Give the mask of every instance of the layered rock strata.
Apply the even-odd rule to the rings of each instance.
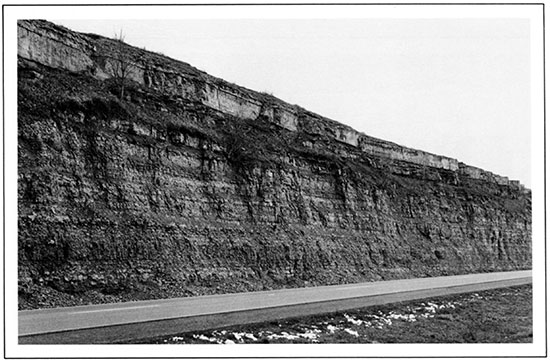
[[[122,44],[131,68],[124,99],[119,99],[113,70],[117,61],[112,54],[122,45],[111,39],[73,32],[45,21],[19,21],[18,153],[19,269],[20,308],[28,308],[328,284],[386,279],[531,268],[531,193],[518,183],[450,158],[404,147],[368,136],[299,107],[213,77],[179,61]]]

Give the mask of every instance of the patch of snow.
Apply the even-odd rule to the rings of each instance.
[[[300,337],[296,335],[291,335],[285,332],[283,332],[279,335],[280,334],[273,334],[268,336],[268,339],[282,339],[280,338],[291,340],[299,339]]]
[[[307,330],[306,332],[298,334],[301,337],[310,340],[315,340],[319,337],[319,333],[321,333],[321,331],[319,330]]]
[[[396,320],[403,320],[407,322],[415,322],[416,320],[416,315],[412,314],[397,314],[395,313],[388,315],[388,317],[389,318]]]
[[[193,338],[205,341],[208,341],[212,343],[219,343],[222,341],[220,341],[214,337],[208,337],[204,335],[193,334]]]
[[[357,331],[346,328],[345,327],[344,331],[351,335],[356,336],[354,337],[359,337],[359,335]]]
[[[245,333],[244,336],[245,337],[254,341],[257,341],[257,339],[254,335],[249,333]]]
[[[354,317],[347,315],[349,314],[344,314],[344,316],[348,322],[353,324],[356,325],[362,325],[364,321],[356,319]]]

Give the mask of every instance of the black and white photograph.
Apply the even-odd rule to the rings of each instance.
[[[4,358],[88,358],[507,357],[546,357],[546,236],[544,68],[544,3],[384,4],[352,3],[128,4],[3,4],[4,166]]]

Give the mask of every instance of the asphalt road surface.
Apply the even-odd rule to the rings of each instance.
[[[335,311],[344,309],[427,297],[528,283],[532,282],[532,271],[521,271],[410,279],[328,286],[206,296],[72,307],[22,311],[18,315],[20,343],[108,343],[155,336],[171,333],[225,326],[232,324],[264,321],[268,319]]]

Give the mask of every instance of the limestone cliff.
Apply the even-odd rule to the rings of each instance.
[[[531,194],[517,182],[451,159],[373,138],[299,107],[213,77],[177,60],[123,45],[133,67],[124,99],[118,99],[117,83],[112,77],[114,40],[74,32],[44,21],[19,21],[18,116],[19,308],[30,308],[254,290],[387,279],[531,268]]]

